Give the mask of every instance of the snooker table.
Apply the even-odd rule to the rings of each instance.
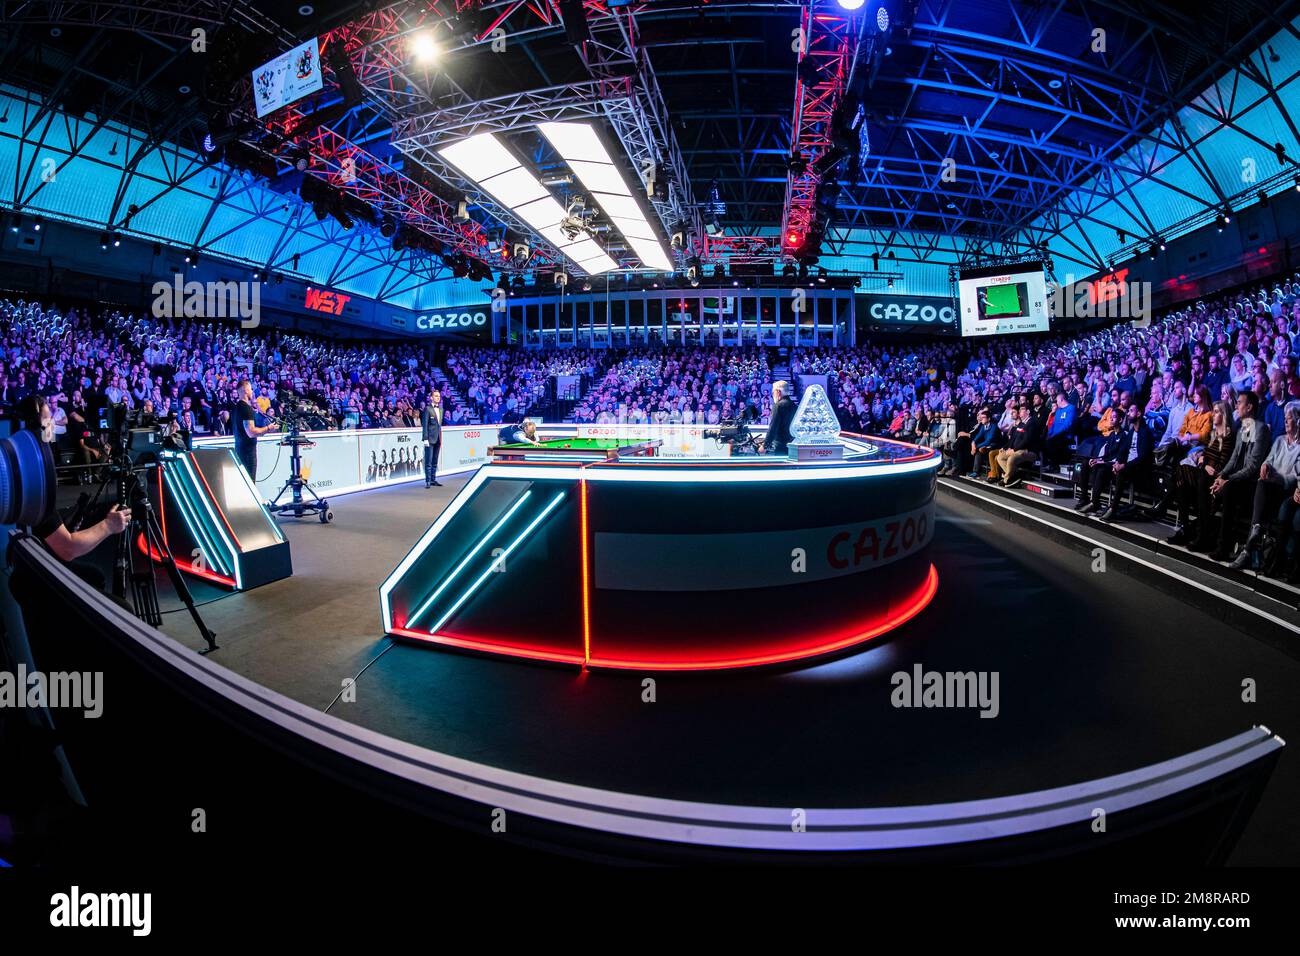
[[[516,443],[494,446],[489,449],[490,458],[497,461],[562,460],[599,461],[614,457],[620,458],[632,456],[654,456],[656,448],[662,447],[663,439],[597,438],[564,437],[541,440],[538,444]]]

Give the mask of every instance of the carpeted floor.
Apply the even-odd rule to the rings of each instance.
[[[329,711],[347,720],[457,756],[579,783],[680,798],[795,806],[929,803],[992,796],[1067,784],[1164,760],[1263,722],[1286,737],[1300,726],[1300,663],[1164,593],[1118,574],[1094,574],[1090,560],[959,501],[942,497],[933,558],[940,574],[940,592],[930,607],[884,643],[838,660],[788,670],[657,676],[657,702],[643,703],[641,674],[589,672],[392,644],[379,633],[378,585],[464,481],[453,479],[442,490],[408,486],[339,498],[334,524],[284,521],[297,569],[292,578],[240,595],[222,597],[201,609],[222,647],[211,659],[314,707],[329,707],[346,680],[362,672],[355,702],[337,702]],[[927,670],[997,671],[1002,709],[996,719],[981,719],[974,710],[894,708],[890,675],[919,663]],[[1300,833],[1291,824],[1291,808],[1300,796],[1300,773],[1286,752],[1233,862],[1265,863],[1300,859]],[[187,615],[172,613],[165,628],[190,647],[201,646]],[[1260,681],[1260,702],[1243,704],[1239,687],[1246,676]],[[216,588],[196,586],[198,601],[220,597]]]

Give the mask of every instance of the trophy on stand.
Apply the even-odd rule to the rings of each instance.
[[[792,438],[788,447],[789,457],[794,460],[805,461],[834,460],[843,458],[844,446],[839,440],[840,424],[824,388],[819,384],[811,384],[805,390],[790,427]]]

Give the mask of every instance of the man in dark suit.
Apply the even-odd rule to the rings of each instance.
[[[1110,522],[1116,520],[1118,513],[1118,504],[1126,491],[1149,470],[1153,458],[1154,440],[1140,405],[1136,401],[1128,407],[1119,440],[1113,444],[1113,455],[1108,467],[1104,466],[1093,472],[1093,478],[1109,482],[1111,489],[1109,507],[1101,517],[1102,521]],[[1092,500],[1098,502],[1102,484],[1094,484]]]
[[[791,389],[790,383],[785,381],[776,381],[772,387],[773,409],[764,444],[764,451],[769,454],[788,454],[788,444],[792,439],[790,427],[797,409],[790,395]]]
[[[442,485],[436,478],[438,457],[440,453],[442,426],[442,409],[440,392],[435,389],[430,394],[421,412],[422,437],[424,444],[424,471],[426,488]]]
[[[1222,518],[1217,546],[1211,556],[1216,561],[1232,561],[1237,533],[1237,521],[1243,512],[1250,513],[1256,485],[1260,479],[1263,466],[1272,447],[1272,437],[1269,425],[1258,418],[1259,399],[1254,391],[1244,391],[1237,397],[1236,414],[1238,419],[1237,436],[1231,455],[1210,487],[1210,492],[1223,506]]]

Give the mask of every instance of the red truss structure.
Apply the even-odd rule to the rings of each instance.
[[[810,61],[817,69],[817,83],[806,85],[802,75],[809,69],[805,65],[796,79],[791,157],[804,159],[807,168],[802,172],[788,171],[780,244],[782,258],[790,258],[814,222],[816,189],[822,178],[812,171],[816,161],[832,148],[832,115],[842,99],[852,65],[857,41],[858,21],[842,15],[830,0],[811,0],[803,5],[800,21],[806,48],[799,62]]]

